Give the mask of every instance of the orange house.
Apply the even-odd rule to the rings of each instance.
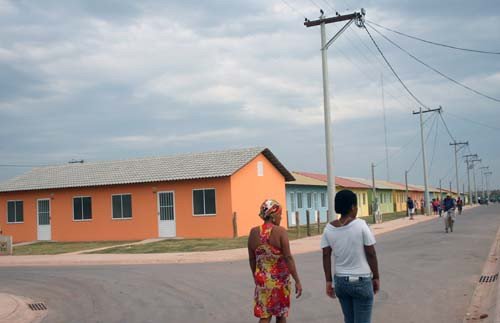
[[[234,237],[233,219],[236,212],[236,227],[238,236],[248,235],[250,228],[261,223],[258,213],[260,205],[265,198],[277,199],[285,207],[285,182],[295,179],[267,147],[243,149],[119,161],[87,163],[38,168],[0,184],[0,225],[5,235],[12,235],[14,242],[41,240],[70,241],[135,240],[159,237],[201,238]]]

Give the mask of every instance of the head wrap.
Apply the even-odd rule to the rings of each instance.
[[[262,204],[260,208],[260,211],[259,216],[264,220],[269,217],[274,217],[274,215],[281,214],[282,210],[282,208],[280,204],[276,201],[271,199],[266,199]]]

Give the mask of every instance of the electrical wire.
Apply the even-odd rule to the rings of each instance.
[[[443,110],[440,110],[439,113],[439,115],[443,123],[448,134],[454,143],[456,141],[452,134],[451,133],[443,117],[441,111]]]
[[[409,52],[393,41],[370,24],[366,24],[371,28],[380,35],[393,45],[398,48],[412,58],[429,69],[433,71],[441,76],[458,85],[478,95],[496,102],[500,103],[500,99],[493,97],[478,91],[454,79],[443,73],[426,63],[421,60]]]
[[[427,143],[428,139],[429,138],[433,128],[436,123],[437,117],[438,116],[434,115],[435,118],[434,119],[432,122],[432,124],[428,134],[427,135],[424,141],[424,145]],[[407,171],[410,172],[414,166],[416,162],[422,153],[422,149],[420,149],[419,154],[418,152],[417,156],[413,162],[410,167]]]
[[[477,53],[488,54],[500,55],[500,52],[485,51],[481,50],[471,49],[454,46],[440,43],[423,39],[418,37],[409,35],[390,28],[381,25],[372,21],[368,20],[365,20],[372,24],[391,32],[410,38],[416,40],[434,45],[464,51],[473,52]]]
[[[287,0],[280,0],[286,5],[293,11],[298,15],[303,17],[305,20],[309,20],[306,16],[297,10],[297,9],[292,6],[291,5]]]
[[[386,63],[389,67],[394,75],[398,80],[404,88],[417,103],[426,108],[429,109],[426,105],[419,100],[409,89],[401,79],[387,59],[376,42],[375,41],[368,29],[367,29],[365,25],[364,28],[367,32],[371,40],[383,58]]]
[[[434,168],[432,168],[435,157],[436,148],[437,144],[438,132],[439,126],[439,122],[437,122],[436,127],[435,135],[434,140],[433,151],[431,161],[429,165],[429,177],[431,177],[432,169]]]
[[[462,120],[465,121],[473,123],[482,127],[485,127],[494,130],[500,130],[500,128],[498,127],[493,126],[477,121],[464,117],[446,111],[445,113],[446,113],[449,115]]]

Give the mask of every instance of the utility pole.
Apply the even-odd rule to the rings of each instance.
[[[387,129],[386,118],[385,101],[384,94],[383,79],[383,75],[381,72],[381,79],[382,99],[382,103],[384,123],[384,130],[385,144],[386,164],[386,171],[387,181],[390,181],[389,162],[388,146]]]
[[[364,22],[365,10],[361,8],[361,12],[357,12],[347,15],[340,15],[333,17],[325,18],[323,10],[320,11],[321,15],[319,20],[309,21],[307,18],[304,24],[306,27],[321,26],[321,45],[322,67],[324,112],[325,135],[327,171],[328,191],[328,206],[329,210],[328,215],[328,221],[332,221],[335,216],[334,200],[335,190],[334,162],[333,141],[333,134],[331,118],[329,85],[327,51],[330,45],[355,21],[358,27],[364,27]],[[326,37],[325,24],[346,21],[349,21],[326,43]]]
[[[464,158],[466,158],[467,170],[468,189],[469,200],[469,204],[472,205],[473,203],[471,188],[470,175],[470,167],[471,169],[470,162],[470,158],[476,158],[479,156],[476,154],[468,154],[470,155],[465,155]]]
[[[490,191],[489,193],[489,188],[488,175],[492,175],[493,173],[490,171],[489,171],[485,173],[486,185],[486,192],[487,196],[486,197],[489,202]]]
[[[441,204],[442,196],[442,181],[440,178],[439,183],[439,198]]]
[[[450,196],[453,196],[452,191],[452,181],[450,181],[449,184],[449,188]]]
[[[428,109],[424,111],[423,111],[421,107],[420,108],[418,112],[413,112],[414,115],[419,113],[420,119],[421,140],[422,148],[423,171],[424,175],[424,185],[425,189],[424,196],[425,211],[426,215],[430,215],[429,190],[428,191],[427,175],[426,163],[425,150],[425,144],[423,126],[423,113],[433,112],[436,111],[441,112],[442,108],[441,107],[437,109]]]
[[[455,141],[452,143],[449,144],[453,146],[454,146],[455,160],[456,179],[457,194],[460,196],[459,182],[458,171],[458,163],[457,154],[460,149],[466,146],[468,146],[468,141],[466,142],[459,142]]]
[[[463,188],[462,193],[464,202],[462,203],[465,203],[465,183],[463,183]]]
[[[489,166],[483,166],[478,168],[481,170],[481,177],[482,191],[482,195],[484,199],[486,197],[485,182],[485,172],[482,170],[489,170]]]
[[[372,193],[373,197],[372,200],[372,214],[374,222],[375,223],[377,223],[377,219],[376,215],[378,208],[378,202],[376,194],[375,178],[374,171],[375,166],[372,162],[371,164],[372,182]]]
[[[481,159],[479,159],[475,158],[477,159],[473,159],[470,161],[472,164],[473,181],[474,189],[474,193],[476,204],[477,202],[477,196],[478,198],[477,191],[477,187],[475,173],[475,167],[474,169],[475,164],[473,163],[477,162],[481,162]]]

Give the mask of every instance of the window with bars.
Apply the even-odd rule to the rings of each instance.
[[[23,201],[8,201],[7,204],[7,222],[10,223],[23,223],[24,221],[23,208]]]
[[[212,215],[216,215],[215,189],[197,189],[193,191],[193,214],[197,216]]]
[[[121,219],[132,218],[132,209],[131,194],[120,194],[116,195],[112,195],[112,218],[115,219]]]
[[[326,207],[326,198],[325,193],[321,193],[320,196],[321,203],[321,207]]]
[[[309,210],[312,206],[312,193],[307,193],[306,197],[307,199],[307,208],[309,208]]]
[[[73,200],[73,220],[76,221],[80,221],[91,220],[92,216],[91,197],[74,197]]]
[[[293,213],[295,210],[295,195],[292,191],[290,194],[291,210]]]

